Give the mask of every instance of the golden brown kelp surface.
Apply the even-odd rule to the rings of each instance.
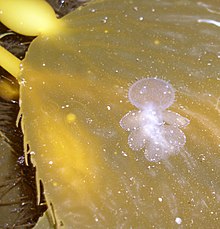
[[[0,97],[4,99],[0,101],[0,124],[1,142],[0,148],[1,152],[0,191],[0,228],[32,228],[41,214],[46,210],[45,202],[43,205],[43,196],[41,196],[41,202],[42,206],[37,206],[35,178],[35,171],[29,160],[29,165],[27,166],[24,161],[23,148],[23,136],[20,129],[15,126],[18,110],[18,82],[3,69],[0,69],[1,73],[0,80]],[[19,58],[22,59],[24,56],[28,46],[34,37],[27,37],[14,33],[1,24],[0,27],[0,31],[1,37],[0,44]],[[66,1],[49,1],[50,3],[55,9],[59,17],[69,12],[86,1],[64,0]]]
[[[107,1],[95,1],[80,10],[66,16],[62,20],[66,26],[57,29],[57,34],[53,36],[39,36],[31,45],[23,64],[23,69],[20,80],[21,86],[21,109],[25,143],[30,145],[33,160],[38,170],[38,178],[43,181],[48,202],[52,202],[59,222],[64,223],[65,228],[88,228],[92,227],[103,228],[138,228],[142,227],[173,228],[180,224],[184,227],[211,227],[216,228],[219,224],[219,199],[220,191],[219,176],[220,172],[219,135],[219,67],[220,29],[212,22],[218,19],[219,15],[214,6],[201,3],[178,1],[122,1],[111,0]],[[190,119],[190,123],[184,130],[186,137],[186,144],[183,150],[178,154],[158,163],[151,163],[144,158],[143,152],[134,152],[127,145],[128,133],[120,127],[119,122],[128,111],[134,109],[126,97],[130,84],[144,77],[156,77],[168,80],[176,90],[176,100],[170,109]]]

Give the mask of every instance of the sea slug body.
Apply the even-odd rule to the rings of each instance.
[[[159,161],[168,157],[169,155],[178,153],[185,144],[186,142],[186,136],[180,128],[188,125],[190,121],[186,118],[176,113],[166,109],[172,105],[175,97],[175,93],[172,85],[162,79],[152,78],[143,78],[143,79],[136,81],[129,89],[128,97],[130,102],[140,110],[129,111],[120,121],[121,127],[127,131],[131,131],[128,137],[128,144],[131,149],[136,151],[144,149],[144,153],[147,160],[155,162]]]

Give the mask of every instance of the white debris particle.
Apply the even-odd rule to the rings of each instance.
[[[62,109],[70,107],[69,106],[69,104],[65,104],[67,105],[62,105],[61,107]]]
[[[131,177],[129,178],[131,182],[132,181],[134,180],[134,177]]]
[[[122,155],[126,157],[127,157],[127,153],[123,151],[122,150]]]
[[[110,110],[111,110],[111,108],[108,104],[107,109]]]
[[[53,161],[49,161],[49,164],[52,165],[53,163]]]
[[[27,81],[23,78],[22,77],[21,82],[20,84],[24,86],[25,86],[26,82]]]
[[[23,69],[23,64],[20,64],[19,67],[20,67],[20,71],[23,71],[24,67]]]
[[[100,220],[96,217],[95,220],[97,222]]]
[[[101,20],[103,23],[107,23],[108,17],[106,16]]]
[[[91,11],[89,12],[95,13],[96,11],[97,10],[93,8],[89,10]]]
[[[180,217],[176,217],[175,222],[180,225],[182,223],[182,219]]]
[[[23,165],[25,160],[24,156],[20,156],[17,161],[18,163],[22,165],[22,163]]]
[[[142,15],[140,18],[139,16],[139,21],[143,21],[144,19],[144,17]]]
[[[90,124],[94,121],[90,118],[86,118],[86,122],[89,124]]]
[[[159,202],[162,202],[164,200],[160,197],[158,198]]]

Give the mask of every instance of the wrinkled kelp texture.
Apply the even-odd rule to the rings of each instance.
[[[30,163],[28,167],[25,163],[23,152],[23,141],[22,143],[23,136],[20,127],[16,127],[16,119],[19,108],[17,103],[10,102],[0,99],[0,228],[33,228],[38,218],[46,208],[45,206],[37,206],[35,174],[35,170]]]
[[[182,1],[174,3],[170,1],[161,2],[140,0],[132,1],[110,1],[95,1],[62,18],[63,27],[57,27],[56,34],[50,36],[44,35],[37,37],[31,45],[23,62],[20,80],[21,112],[25,143],[29,145],[33,161],[37,168],[38,178],[43,181],[47,202],[53,204],[58,226],[82,228],[92,227],[103,228],[122,228],[159,227],[163,226],[172,227],[177,223],[181,223],[185,226],[203,227],[211,225],[219,225],[219,200],[220,190],[218,178],[220,172],[219,137],[219,64],[218,53],[220,41],[218,27],[197,20],[201,18],[218,18],[218,14],[212,13],[206,5]],[[129,103],[127,96],[128,89],[137,79],[156,77],[170,82],[176,90],[176,98],[170,109],[189,119],[191,123],[183,130],[187,139],[184,148],[177,154],[157,163],[149,162],[142,152],[133,151],[127,144],[128,134],[119,124],[122,117],[135,107]]]

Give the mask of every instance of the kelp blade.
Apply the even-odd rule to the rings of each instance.
[[[161,2],[140,0],[132,1],[95,1],[61,19],[67,26],[57,29],[57,36],[39,36],[31,45],[23,64],[23,69],[20,80],[21,88],[21,109],[23,128],[25,136],[25,143],[29,145],[33,160],[37,167],[38,178],[43,181],[47,201],[53,204],[59,226],[82,228],[92,227],[105,228],[128,228],[173,226],[181,223],[185,226],[203,227],[218,224],[219,214],[218,210],[220,189],[217,177],[220,171],[219,138],[219,65],[218,53],[220,41],[218,27],[205,23],[199,23],[198,18],[219,17],[202,5],[198,3],[165,1]],[[128,111],[134,109],[126,97],[129,85],[142,77],[155,77],[162,78],[170,82],[176,90],[176,101],[170,109],[190,119],[191,123],[184,130],[187,139],[185,148],[178,154],[156,164],[146,161],[143,151],[135,152],[128,147],[127,141],[128,133],[120,127],[119,122]]]

